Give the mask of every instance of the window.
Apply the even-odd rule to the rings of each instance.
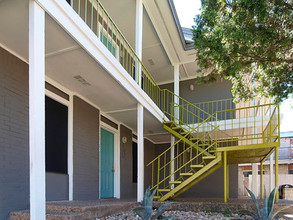
[[[136,183],[137,183],[137,158],[138,154],[137,149],[138,151],[137,147],[137,143],[135,142],[134,142],[132,144],[132,149],[133,165],[133,182]]]
[[[67,147],[68,141],[68,108],[62,104],[48,97],[45,97],[45,148],[46,152],[45,156],[46,164],[46,171],[51,172],[67,174],[67,153],[68,145]]]
[[[113,42],[113,45],[112,42],[106,37],[104,33],[100,32],[100,39],[101,41],[108,49],[113,55],[114,56],[116,57],[116,48]]]

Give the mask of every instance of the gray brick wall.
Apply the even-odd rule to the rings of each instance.
[[[99,153],[98,149],[99,145],[99,110],[90,105],[78,97],[75,96],[73,100],[74,102],[74,107],[73,111],[74,116],[73,129],[73,152],[74,158],[73,167],[74,171],[73,178],[73,182],[74,200],[93,200],[99,198]]]
[[[28,65],[12,55],[0,47],[0,219],[7,219],[10,211],[14,211],[29,208],[29,129],[28,122],[29,118],[28,79]]]

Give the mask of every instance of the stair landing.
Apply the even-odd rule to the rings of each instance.
[[[103,199],[99,200],[93,201],[65,201],[51,202],[47,202],[46,209],[46,220],[87,220],[101,217],[121,212],[130,210],[134,207],[139,205],[137,202],[133,200],[104,199]],[[10,220],[29,220],[30,218],[29,210],[14,212],[10,213]]]

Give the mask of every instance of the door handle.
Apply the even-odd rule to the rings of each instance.
[[[115,172],[114,168],[113,170],[112,168],[112,172]]]

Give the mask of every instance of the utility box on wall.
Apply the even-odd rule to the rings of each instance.
[[[293,200],[293,188],[284,188],[284,198],[282,199],[289,200]]]

